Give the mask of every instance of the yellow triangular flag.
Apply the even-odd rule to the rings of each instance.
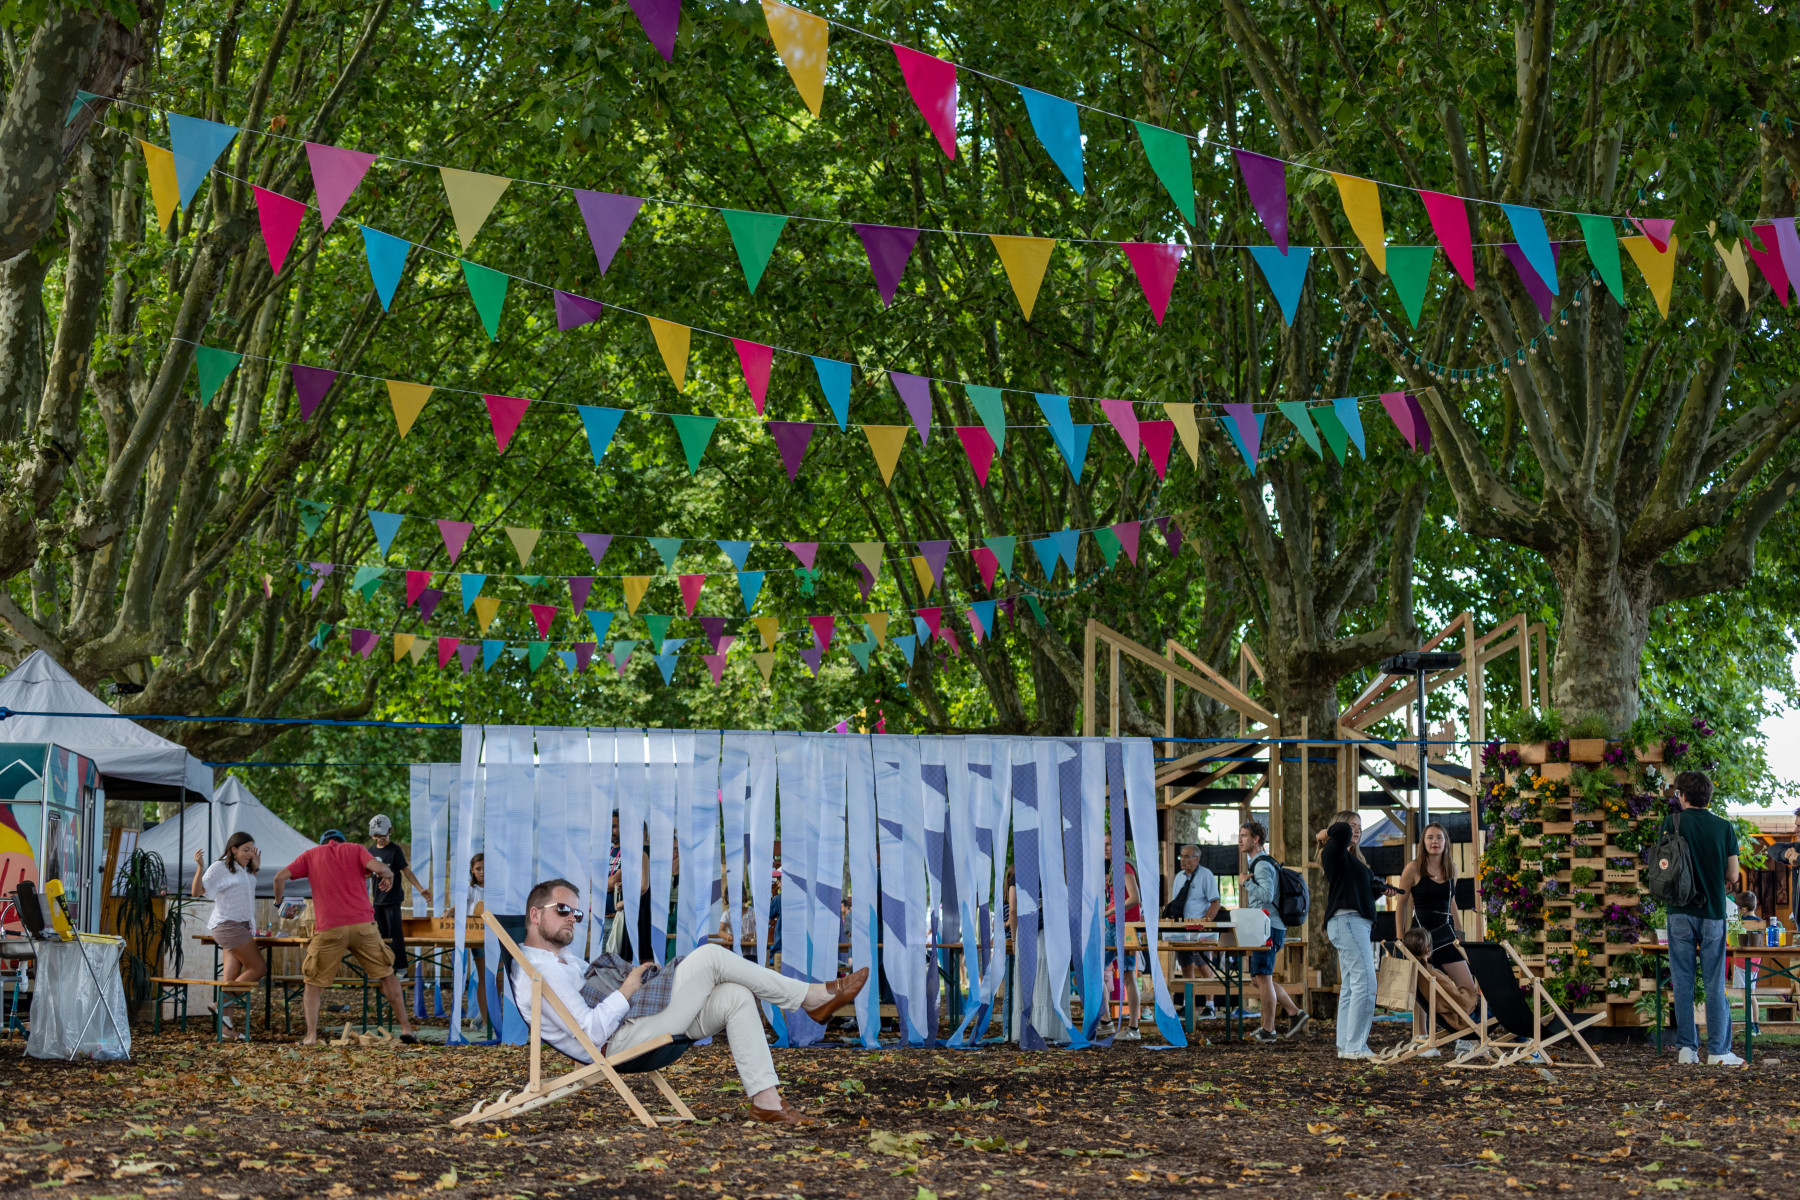
[[[1662,317],[1667,318],[1672,290],[1673,273],[1678,246],[1676,236],[1670,235],[1666,251],[1659,254],[1646,236],[1631,236],[1620,239],[1642,274]]]
[[[885,485],[889,485],[911,426],[863,425],[863,430],[878,464]]]
[[[159,228],[166,234],[179,205],[179,186],[172,152],[165,148],[140,140],[146,163],[148,183],[157,213]]]
[[[781,636],[779,629],[779,618],[771,616],[764,616],[751,618],[753,625],[757,630],[761,638],[765,650],[772,649]]]
[[[824,18],[799,10],[777,0],[761,0],[772,39],[802,98],[812,115],[817,117],[821,111],[830,26]]]
[[[1164,403],[1165,412],[1173,422],[1182,442],[1183,447],[1194,465],[1198,465],[1199,436],[1194,403]]]
[[[1729,246],[1716,239],[1717,222],[1709,222],[1709,236],[1715,236],[1713,244],[1747,309],[1751,306],[1750,281],[1743,243],[1741,239],[1734,239]]]
[[[636,610],[643,598],[652,580],[652,576],[626,576],[623,580],[623,588],[629,615],[635,616]]]
[[[394,640],[393,651],[393,661],[398,662],[410,652],[416,640],[415,635],[408,633],[396,633],[392,636]]]
[[[678,392],[684,388],[689,352],[691,329],[687,326],[651,317],[646,317],[665,365]]]
[[[873,574],[878,574],[882,563],[885,543],[881,542],[854,542],[849,544],[857,559]]]
[[[522,568],[528,566],[530,559],[541,536],[541,529],[515,527],[505,527],[505,531],[515,550]]]
[[[429,641],[424,638],[415,638],[409,652],[413,662],[417,664],[422,661],[429,648]]]
[[[889,614],[885,612],[872,612],[864,614],[864,618],[878,645],[884,645],[889,619]]]
[[[1351,227],[1378,269],[1385,274],[1385,234],[1380,202],[1379,185],[1373,180],[1343,174],[1333,173],[1339,192],[1342,205]]]
[[[766,685],[770,684],[772,680],[772,672],[775,661],[775,654],[773,650],[761,653],[752,653],[752,658],[763,677]]]
[[[932,591],[935,584],[935,579],[930,565],[927,559],[922,556],[913,556],[910,561],[923,595],[928,598]]]
[[[456,226],[461,248],[466,250],[482,227],[497,202],[512,180],[508,178],[440,167],[441,177]]]
[[[1031,318],[1050,255],[1056,243],[1054,239],[1022,236],[990,235],[990,239],[999,255],[1015,295],[1027,320]]]
[[[488,597],[477,597],[473,603],[479,622],[481,632],[486,633],[490,625],[497,615],[502,602],[498,598]]]
[[[388,380],[386,382],[400,437],[404,438],[409,432],[419,414],[434,392],[434,386]]]

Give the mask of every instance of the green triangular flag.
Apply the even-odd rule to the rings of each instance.
[[[242,359],[241,354],[200,345],[196,350],[195,358],[198,374],[202,406],[208,406],[213,397]]]
[[[1108,569],[1112,568],[1116,559],[1122,548],[1122,544],[1116,534],[1109,528],[1103,528],[1093,531],[1093,535],[1102,552]]]
[[[528,649],[529,668],[533,673],[541,666],[547,655],[549,647],[548,642],[542,641],[529,642]]]
[[[1006,419],[1001,388],[969,384],[964,386],[968,397],[995,444],[996,453],[1003,452],[1006,432]]]
[[[322,649],[325,643],[334,635],[335,627],[329,622],[319,622],[315,635],[311,642],[312,646],[316,649]]]
[[[861,643],[853,643],[848,645],[848,649],[852,653],[862,670],[866,672],[869,668],[870,655],[876,644],[872,639]]]
[[[1309,416],[1307,407],[1303,402],[1293,401],[1279,401],[1276,406],[1286,416],[1314,452],[1323,458],[1323,453],[1318,434]],[[1390,254],[1397,247],[1389,247]]]
[[[1329,407],[1320,407],[1311,410],[1311,414],[1341,465],[1346,463],[1349,439],[1348,432],[1334,411]]]
[[[471,298],[491,340],[497,340],[499,324],[510,277],[505,274],[465,260],[459,260]]]
[[[540,575],[521,575],[514,577],[520,582],[529,587],[535,588],[544,584],[546,580],[546,576]]]
[[[788,218],[784,215],[726,209],[720,212],[728,227],[749,289],[754,294],[777,242]]]
[[[715,417],[683,414],[671,414],[671,419],[680,438],[690,470],[690,475],[695,474],[719,419]]]
[[[365,601],[370,600],[378,589],[386,570],[379,566],[359,566],[352,581],[352,589],[362,592]]]
[[[669,626],[673,618],[668,615],[645,615],[643,619],[650,634],[650,640],[653,645],[659,645],[666,639]]]
[[[75,99],[72,103],[65,120],[65,128],[74,121],[88,102],[98,99],[100,98],[93,93],[78,89]]]
[[[330,509],[329,503],[307,500],[297,500],[300,519],[307,536],[313,536],[321,526]]]
[[[1582,227],[1588,251],[1595,270],[1601,277],[1616,300],[1623,306],[1626,301],[1621,271],[1617,228],[1612,217],[1579,213],[1578,220]]]
[[[1150,165],[1176,205],[1191,225],[1196,223],[1195,200],[1188,138],[1174,131],[1141,122],[1134,121]]]
[[[1047,626],[1047,618],[1039,602],[1035,596],[1027,594],[1025,599],[1040,626]]]
[[[1410,246],[1390,245],[1385,248],[1387,273],[1414,328],[1418,327],[1420,314],[1436,248],[1429,246]]]

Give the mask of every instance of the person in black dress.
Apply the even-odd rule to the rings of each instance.
[[[1400,878],[1400,888],[1409,898],[1403,902],[1410,910],[1411,922],[1401,913],[1402,930],[1416,925],[1431,936],[1433,949],[1428,962],[1451,977],[1460,989],[1473,989],[1475,985],[1457,936],[1454,912],[1456,877],[1449,833],[1443,825],[1433,822],[1423,828],[1421,853],[1406,866]]]

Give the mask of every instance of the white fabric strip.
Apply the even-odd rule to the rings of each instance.
[[[465,987],[465,940],[466,918],[469,908],[467,880],[473,829],[483,739],[481,725],[464,725],[461,731],[461,758],[455,820],[455,848],[449,862],[449,884],[446,890],[456,920],[454,927],[453,984],[448,1040],[452,1045],[466,1042],[462,1034],[463,995]]]
[[[625,933],[640,961],[647,956],[645,949],[638,946],[639,914],[644,905],[644,848],[647,843],[646,818],[646,763],[647,743],[642,730],[628,729],[617,732],[617,800],[620,812],[619,833],[616,851],[619,855],[622,896],[619,917],[625,921]]]
[[[668,927],[671,904],[674,857],[675,803],[677,787],[677,753],[684,748],[691,764],[691,735],[683,736],[683,731],[652,729],[648,731],[646,781],[646,808],[650,842],[649,889],[651,954],[658,965],[668,960]]]
[[[855,1002],[861,1043],[868,1048],[879,1047],[879,874],[872,742],[866,735],[847,738],[846,811],[846,846],[851,887],[849,925],[852,970],[871,969],[871,983],[863,989]]]
[[[744,944],[743,916],[746,899],[744,872],[748,838],[747,815],[751,735],[738,732],[725,732],[722,738],[720,757],[720,809],[724,857],[725,882],[723,890],[724,913],[734,951],[741,951]]]
[[[1160,912],[1160,835],[1156,820],[1153,754],[1151,740],[1143,738],[1117,739],[1123,746],[1126,801],[1140,869],[1138,875],[1145,921],[1145,950],[1152,976],[1156,1007],[1155,1016],[1159,1031],[1170,1046],[1185,1046],[1187,1042],[1180,1019],[1177,1015],[1157,951],[1157,922]]]

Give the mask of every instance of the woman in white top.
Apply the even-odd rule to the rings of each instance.
[[[250,833],[241,831],[232,834],[220,859],[204,867],[203,852],[196,850],[191,895],[209,897],[215,905],[207,927],[223,954],[223,981],[243,985],[255,984],[265,973],[265,963],[254,942],[255,906],[255,875],[260,866],[260,854]]]

